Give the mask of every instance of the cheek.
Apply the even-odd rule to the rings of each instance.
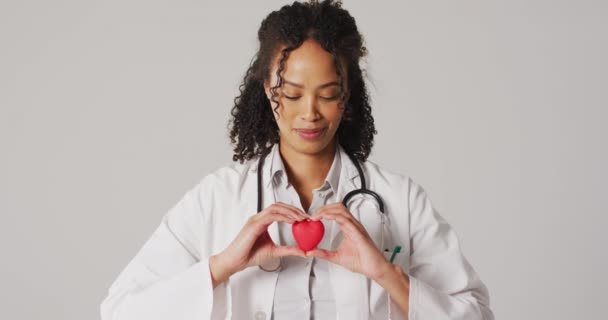
[[[293,118],[296,116],[293,112],[288,110],[290,108],[278,107],[275,112],[274,110],[272,111],[275,118],[278,126],[281,131],[285,130],[289,130],[290,127],[293,122]]]
[[[341,109],[341,105],[337,105],[333,106],[329,107],[331,108],[327,108],[326,112],[324,112],[324,118],[333,123],[338,123],[340,122],[344,112],[344,109]]]
[[[286,122],[290,122],[298,116],[298,108],[289,102],[281,101],[281,105],[276,109],[275,117],[279,115],[279,121]]]

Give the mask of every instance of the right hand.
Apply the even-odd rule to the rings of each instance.
[[[251,266],[257,266],[274,258],[286,256],[297,256],[306,257],[305,253],[297,246],[278,246],[272,240],[267,230],[269,225],[276,221],[286,222],[292,224],[296,221],[300,221],[311,218],[300,209],[284,203],[278,202],[264,209],[260,212],[250,217],[246,223],[228,247],[218,254],[211,257],[210,262],[211,272],[218,282],[222,282],[233,274]]]

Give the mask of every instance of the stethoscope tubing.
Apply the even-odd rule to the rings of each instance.
[[[366,194],[372,196],[378,204],[381,215],[381,222],[382,226],[381,231],[381,240],[380,249],[382,250],[384,243],[384,230],[385,218],[384,203],[379,195],[374,191],[367,189],[364,175],[361,167],[357,159],[349,153],[346,153],[355,166],[358,172],[360,179],[360,188],[351,191],[346,194],[342,201],[345,208],[352,197],[358,194]],[[265,159],[269,152],[266,152],[260,156],[258,163],[257,176],[257,211],[258,213],[262,211],[263,195],[261,191],[262,189],[262,170]],[[280,257],[278,267],[271,269],[267,269],[259,265],[260,269],[269,272],[274,272],[281,268],[282,262]]]

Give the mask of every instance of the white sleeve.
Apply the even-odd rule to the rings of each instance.
[[[191,190],[162,218],[162,222],[136,255],[109,288],[107,295],[100,305],[101,320],[150,320],[181,319],[185,320],[222,319],[229,317],[230,303],[230,291],[229,280],[213,289],[208,261],[209,253],[206,248],[201,248],[200,241],[203,237],[200,233],[210,230],[203,227],[205,219],[199,201],[200,184]]]
[[[393,319],[421,320],[426,319],[475,320],[494,320],[494,315],[490,308],[490,301],[488,289],[463,254],[460,247],[458,236],[450,225],[434,208],[425,190],[409,178],[409,184],[410,236],[410,266],[409,270],[410,286],[409,313],[407,317],[401,313],[395,301],[391,300],[391,308],[397,314]]]

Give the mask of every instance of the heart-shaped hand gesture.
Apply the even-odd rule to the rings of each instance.
[[[343,234],[343,239],[335,251],[326,250],[317,248],[306,252],[306,256],[313,256],[325,259],[331,262],[342,266],[354,272],[360,273],[371,279],[376,279],[383,275],[387,267],[388,261],[380,250],[376,246],[364,227],[341,202],[320,207],[312,216],[311,221],[319,221],[321,219],[333,220],[337,222]]]

